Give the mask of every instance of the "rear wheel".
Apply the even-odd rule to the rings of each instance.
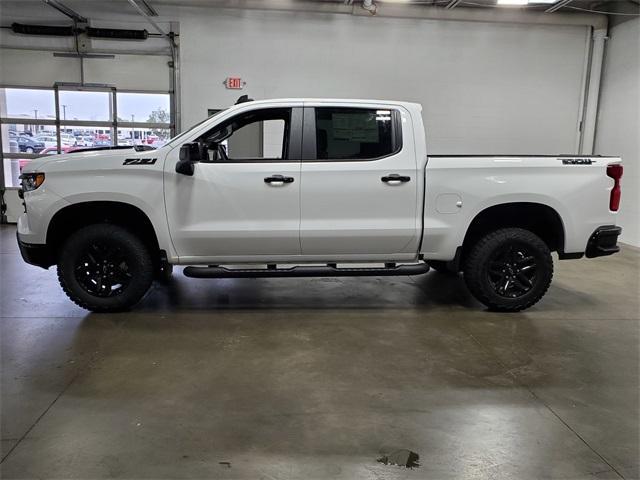
[[[72,234],[62,246],[58,264],[58,275],[61,286],[70,299],[83,308],[96,312],[106,312],[126,310],[138,302],[147,291],[153,279],[154,268],[151,256],[147,248],[139,238],[122,227],[108,224],[95,224],[83,228]]]
[[[464,275],[467,286],[473,295],[481,302],[493,310],[511,312],[519,311],[528,308],[536,303],[543,297],[550,285],[553,274],[553,263],[548,246],[538,236],[527,230],[516,228],[504,228],[491,233],[482,238],[471,249],[465,262]]]

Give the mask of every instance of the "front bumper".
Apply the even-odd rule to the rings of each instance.
[[[31,244],[21,241],[18,233],[17,236],[17,241],[22,258],[27,263],[47,269],[54,264],[52,252],[46,244]]]
[[[617,244],[617,240],[622,231],[621,227],[615,226],[601,226],[593,233],[589,239],[585,253],[587,258],[591,258],[610,255],[618,252],[620,248]]]

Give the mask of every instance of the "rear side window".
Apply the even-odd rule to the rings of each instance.
[[[321,107],[315,107],[316,135],[316,146],[317,160],[363,160],[374,159],[390,155],[400,149],[400,142],[396,135],[394,126],[397,113],[392,110],[380,109]]]

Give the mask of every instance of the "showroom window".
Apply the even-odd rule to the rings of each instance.
[[[317,158],[324,160],[363,160],[379,158],[392,154],[397,149],[394,141],[393,122],[392,110],[356,108],[315,108]]]
[[[18,177],[25,165],[34,158],[45,155],[52,155],[90,148],[124,145],[148,145],[159,148],[175,133],[171,121],[170,94],[163,92],[148,92],[118,91],[114,88],[93,88],[69,86],[57,86],[52,88],[26,88],[12,87],[0,88],[0,116],[2,152],[2,163],[4,171],[4,187],[19,187]]]

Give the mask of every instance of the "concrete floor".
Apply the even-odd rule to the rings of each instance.
[[[14,226],[0,226],[2,478],[262,478],[266,479],[553,478],[638,478],[639,441],[639,250],[628,247],[616,256],[604,259],[556,262],[557,277],[543,302],[520,314],[491,314],[469,296],[461,278],[431,274],[410,278],[282,279],[203,280],[187,279],[178,272],[168,286],[156,285],[134,312],[119,314],[88,314],[68,301],[58,286],[54,270],[46,271],[24,264],[16,251]],[[412,470],[375,462],[382,452],[405,448],[418,452],[421,466]]]

